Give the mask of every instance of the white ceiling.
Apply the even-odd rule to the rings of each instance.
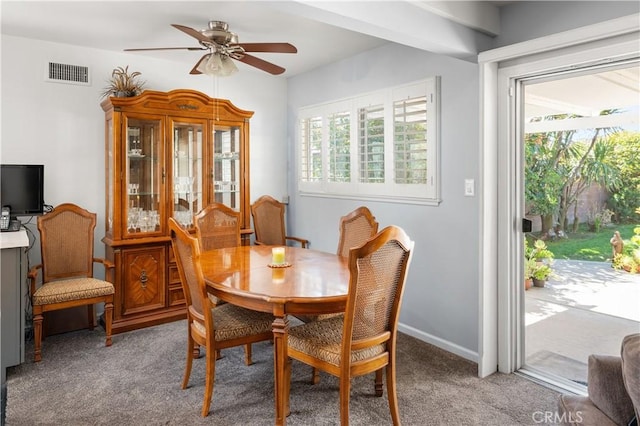
[[[180,24],[199,30],[206,27],[209,20],[227,21],[231,30],[238,34],[240,42],[289,42],[298,48],[298,54],[254,54],[287,69],[283,77],[296,75],[392,42],[476,62],[477,52],[490,48],[492,37],[500,32],[500,7],[514,1],[425,1],[421,0],[361,1],[265,1],[116,1],[0,1],[0,31],[4,34],[121,52],[126,48],[177,47],[198,47],[197,40],[170,26]],[[571,107],[570,112],[591,111],[639,103],[640,77],[637,63],[634,69],[608,74],[606,78],[589,76],[562,82],[530,85],[527,92],[527,115],[546,115],[557,112],[559,106]],[[204,52],[198,51],[166,50],[160,51],[127,53],[172,60],[184,65],[186,75]],[[263,72],[239,62],[240,72]]]
[[[583,75],[564,78],[535,84],[527,86],[526,94],[527,106],[525,115],[531,117],[555,114],[573,114],[583,116],[595,116],[605,109],[626,109],[637,107],[640,103],[640,68],[636,62],[625,67]]]
[[[390,41],[460,57],[474,58],[479,49],[476,37],[489,40],[485,33],[495,32],[499,21],[498,8],[490,2],[455,2],[453,10],[451,5],[444,7],[437,2],[396,0],[392,1],[341,1],[335,2],[257,1],[11,1],[1,0],[1,33],[10,35],[116,51],[128,48],[175,47],[199,47],[196,40],[169,25],[180,24],[199,30],[206,28],[209,20],[225,21],[229,24],[230,30],[238,34],[240,42],[290,42],[298,48],[298,54],[255,54],[263,59],[286,68],[285,78],[371,49]],[[142,53],[136,52],[131,55],[145,55],[184,63],[186,74],[205,52],[193,51],[155,51]],[[474,12],[469,15],[459,13],[466,25],[454,23],[451,16],[456,10]],[[241,70],[254,69],[244,64],[238,64]],[[471,27],[481,29],[482,34]]]

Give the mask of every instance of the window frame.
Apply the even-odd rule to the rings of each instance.
[[[421,80],[343,99],[299,108],[296,117],[296,137],[297,191],[302,196],[307,196],[393,202],[426,205],[437,205],[441,202],[440,193],[440,76],[435,76]],[[426,96],[427,183],[423,184],[395,184],[394,153],[394,102],[412,96]],[[359,115],[360,109],[382,104],[384,111],[384,183],[360,182],[360,166]],[[329,180],[329,116],[349,111],[350,119],[350,172],[351,180],[347,182],[333,182]],[[302,121],[322,116],[321,179],[317,181],[303,180],[303,148],[307,141],[303,141],[302,128]]]

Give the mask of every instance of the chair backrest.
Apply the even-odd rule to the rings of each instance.
[[[196,235],[202,251],[230,247],[235,247],[241,245],[240,226],[240,213],[220,203],[214,203],[207,206],[195,215],[195,221]]]
[[[172,218],[169,218],[169,226],[171,233],[171,240],[180,278],[188,309],[192,319],[204,324],[212,320],[208,306],[209,304],[204,280],[204,276],[199,262],[200,254],[199,244],[197,238],[193,237]]]
[[[268,195],[264,195],[257,199],[251,206],[251,212],[253,219],[256,241],[268,245],[286,245],[286,238],[284,218],[285,212],[285,205],[276,200]]]
[[[343,257],[348,257],[351,248],[360,246],[377,233],[379,224],[366,206],[361,206],[344,216],[340,220],[340,237],[338,245],[337,254]]]
[[[351,249],[349,257],[350,281],[344,322],[343,341],[343,356],[351,351],[376,346],[388,341],[394,346],[400,307],[405,281],[411,259],[414,243],[400,227],[388,226],[362,246]]]
[[[51,212],[38,217],[37,224],[40,236],[42,267],[42,278],[44,283],[61,279],[76,277],[93,277],[94,232],[96,224],[96,215],[74,204],[66,203],[58,206]]]

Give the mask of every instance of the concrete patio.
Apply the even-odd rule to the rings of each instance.
[[[610,263],[566,260],[554,260],[554,275],[547,282],[545,288],[533,287],[525,292],[525,315],[526,333],[525,348],[527,365],[583,384],[587,382],[587,360],[590,353],[619,356],[621,339],[628,334],[640,332],[640,274],[631,274],[613,269]]]

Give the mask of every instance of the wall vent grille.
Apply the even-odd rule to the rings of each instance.
[[[89,68],[85,66],[74,65],[49,62],[47,70],[47,80],[51,82],[55,82],[71,84],[86,85],[90,85]]]

